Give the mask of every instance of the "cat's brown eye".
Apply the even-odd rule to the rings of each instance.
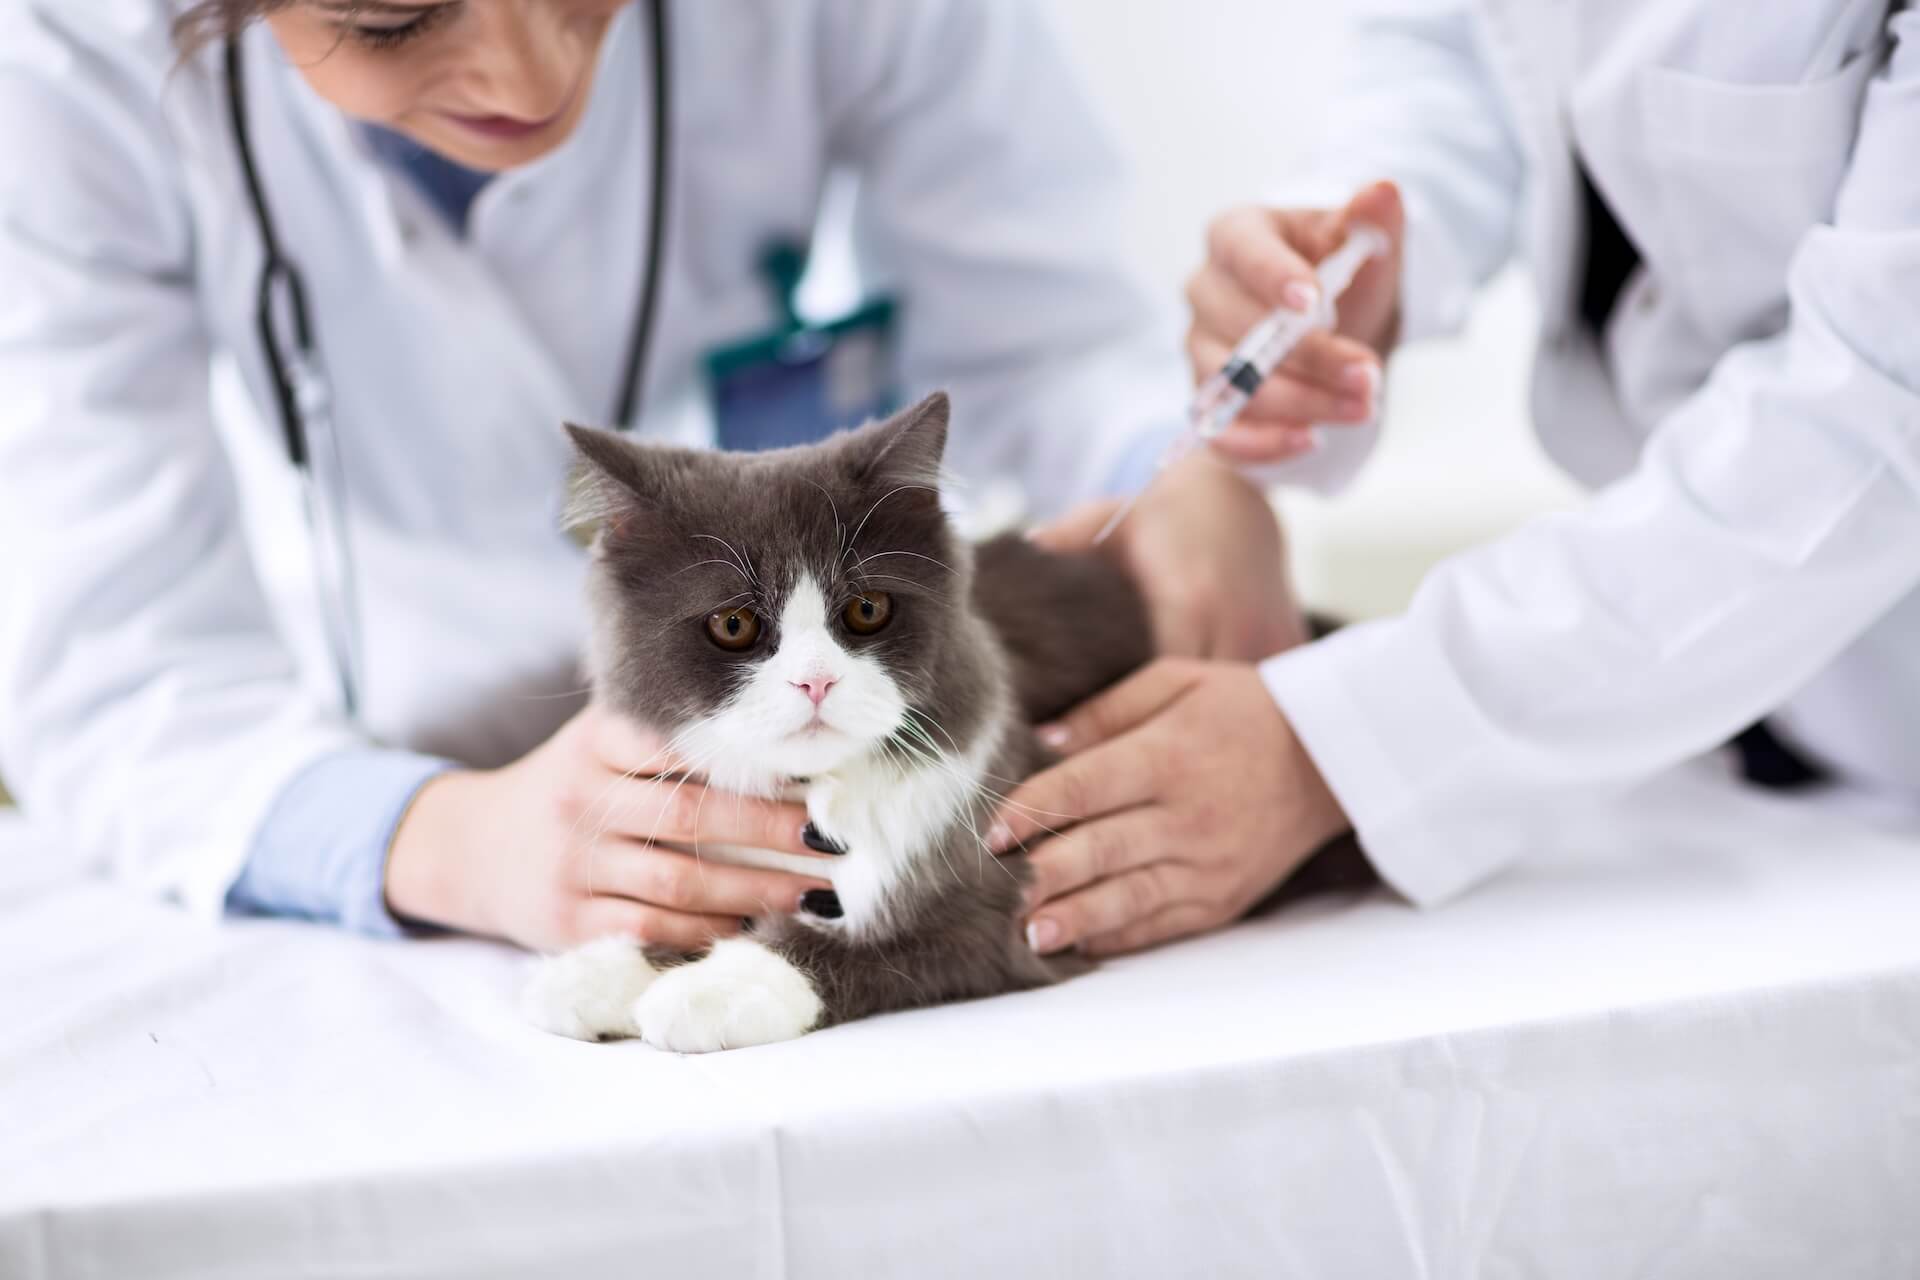
[[[843,620],[850,631],[857,635],[872,635],[885,628],[893,617],[893,606],[890,596],[883,592],[869,592],[851,599],[843,612]]]
[[[741,652],[752,648],[760,638],[762,627],[759,615],[750,608],[742,607],[717,611],[708,616],[706,627],[711,640],[722,649],[734,652]]]

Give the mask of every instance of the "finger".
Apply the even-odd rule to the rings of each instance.
[[[1239,285],[1221,264],[1209,262],[1188,281],[1186,296],[1193,315],[1196,330],[1229,346],[1239,342],[1272,311]]]
[[[1196,873],[1185,865],[1161,860],[1099,882],[1055,902],[1034,914],[1027,923],[1028,944],[1039,954],[1048,954],[1068,948],[1085,939],[1138,927],[1163,910],[1189,898]]]
[[[1171,905],[1132,925],[1082,940],[1081,949],[1085,954],[1097,957],[1123,954],[1207,931],[1222,923],[1216,911],[1204,904],[1188,902]]]
[[[627,937],[644,944],[688,952],[703,950],[716,940],[742,933],[746,921],[738,915],[721,916],[687,913],[661,908],[619,897],[599,897],[583,900],[575,913],[572,945],[610,936]]]
[[[1241,420],[1235,423],[1211,442],[1213,450],[1228,461],[1240,464],[1263,464],[1285,462],[1309,454],[1320,446],[1312,427],[1294,423],[1273,423]]]
[[[697,847],[703,844],[731,844],[818,857],[831,857],[807,846],[803,833],[809,820],[806,810],[799,805],[763,800],[715,789],[689,779],[616,778],[601,821],[601,831],[650,843],[664,841]]]
[[[1219,218],[1209,230],[1208,247],[1209,261],[1216,263],[1267,310],[1284,305],[1303,310],[1317,304],[1319,288],[1310,262],[1284,240],[1281,222],[1265,210],[1241,209]]]
[[[1276,230],[1297,253],[1310,263],[1317,264],[1338,248],[1347,236],[1346,210],[1316,208],[1276,210],[1271,214]]]
[[[1243,411],[1243,415],[1310,423],[1359,423],[1372,419],[1380,375],[1378,361],[1364,345],[1327,333],[1315,333],[1306,338],[1294,353],[1308,352],[1297,372],[1291,367],[1292,357],[1267,376]],[[1212,337],[1196,334],[1189,337],[1189,357],[1201,378],[1211,376],[1231,358],[1231,352]]]
[[[1144,805],[1158,798],[1157,743],[1136,741],[1131,735],[1118,741],[1101,744],[1027,780],[1004,803],[988,836],[990,852],[1003,853],[1043,832],[1056,833],[1067,826]]]
[[[791,914],[800,909],[801,896],[808,891],[833,888],[831,881],[770,870],[738,866],[678,851],[626,841],[602,842],[583,863],[581,888],[591,894],[612,894],[660,907],[698,914],[749,916]]]
[[[1398,252],[1405,233],[1406,218],[1404,201],[1396,184],[1390,181],[1378,181],[1359,191],[1348,204],[1341,220],[1341,234],[1343,239],[1354,222],[1363,222],[1378,228],[1387,235],[1394,252]]]
[[[1367,398],[1376,391],[1381,376],[1379,355],[1364,343],[1338,334],[1322,331],[1310,334],[1289,353],[1276,372],[1294,380],[1344,396]]]
[[[1060,553],[1070,553],[1087,550],[1100,530],[1119,506],[1120,500],[1108,500],[1083,504],[1050,524],[1033,529],[1028,536],[1032,541],[1048,550]]]
[[[1210,611],[1183,600],[1165,598],[1150,601],[1150,625],[1156,654],[1170,658],[1199,658],[1210,652],[1214,626]]]
[[[685,763],[672,751],[663,735],[603,705],[596,705],[587,712],[593,717],[590,741],[595,756],[611,771],[649,776],[686,771]]]
[[[1031,911],[1094,883],[1164,858],[1171,843],[1162,811],[1147,806],[1073,828],[1064,834],[1044,840],[1028,852],[1032,877],[1025,896]]]
[[[1038,730],[1042,742],[1057,753],[1070,754],[1107,742],[1142,724],[1184,694],[1198,680],[1198,669],[1177,661],[1158,661],[1071,709],[1063,718]]]

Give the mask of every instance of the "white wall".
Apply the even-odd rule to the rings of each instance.
[[[1220,209],[1258,197],[1300,171],[1334,73],[1343,3],[1327,0],[1044,0],[1053,10],[1086,83],[1136,164],[1142,189],[1132,228],[1133,250],[1154,281],[1174,297],[1200,257],[1205,224]],[[1397,609],[1431,561],[1571,498],[1573,491],[1537,450],[1525,423],[1523,390],[1532,321],[1527,285],[1516,274],[1491,289],[1463,340],[1415,349],[1396,359],[1390,371],[1385,444],[1359,483],[1330,503],[1291,493],[1280,498],[1294,539],[1302,588],[1316,604],[1359,617]]]

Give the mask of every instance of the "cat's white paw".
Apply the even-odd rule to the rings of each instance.
[[[740,938],[718,942],[706,958],[665,972],[638,1001],[632,1016],[647,1043],[676,1053],[700,1053],[773,1043],[799,1037],[817,1025],[825,1008],[806,975],[760,944]]]
[[[660,975],[635,943],[625,938],[604,938],[542,961],[522,991],[521,1008],[524,1016],[535,1025],[555,1034],[588,1041],[637,1035],[633,1014],[636,1002]]]

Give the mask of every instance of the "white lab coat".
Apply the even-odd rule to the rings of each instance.
[[[1264,674],[1386,877],[1420,903],[1441,901],[1524,853],[1543,825],[1571,821],[1580,803],[1721,742],[1770,713],[1785,737],[1861,784],[1920,798],[1920,130],[1920,13],[1886,0],[1566,0],[1399,0],[1372,4],[1359,25],[1324,173],[1329,197],[1383,175],[1403,184],[1412,211],[1404,298],[1406,339],[1456,329],[1473,289],[1516,256],[1537,281],[1542,319],[1532,410],[1544,447],[1598,494],[1582,510],[1541,519],[1432,573],[1404,617],[1355,628],[1320,647],[1268,662]],[[1644,259],[1598,343],[1576,319],[1585,234],[1576,152]],[[1306,470],[1338,479],[1367,443],[1357,435]]]
[[[0,768],[29,811],[135,879],[208,910],[218,907],[276,793],[311,761],[371,741],[497,764],[531,748],[574,707],[583,624],[582,553],[559,526],[570,456],[561,421],[603,422],[611,412],[642,268],[651,96],[643,26],[630,9],[609,33],[587,116],[564,148],[482,191],[464,244],[285,63],[264,28],[246,37],[253,136],[283,240],[304,271],[337,406],[362,630],[364,724],[348,724],[334,703],[297,483],[283,456],[252,313],[261,255],[225,113],[216,52],[176,69],[164,0],[2,0],[0,11],[0,538]],[[711,438],[696,371],[706,349],[765,329],[776,315],[755,261],[772,238],[806,239],[829,168],[850,165],[861,178],[859,246],[867,280],[903,297],[903,389],[951,388],[957,408],[949,465],[962,478],[1015,477],[1043,512],[1095,491],[1127,451],[1177,422],[1185,385],[1174,314],[1156,310],[1120,267],[1121,174],[1044,23],[1029,4],[950,0],[701,0],[673,5],[674,165],[666,275],[640,436],[689,443]],[[230,428],[216,432],[208,365],[232,357],[248,391]]]

